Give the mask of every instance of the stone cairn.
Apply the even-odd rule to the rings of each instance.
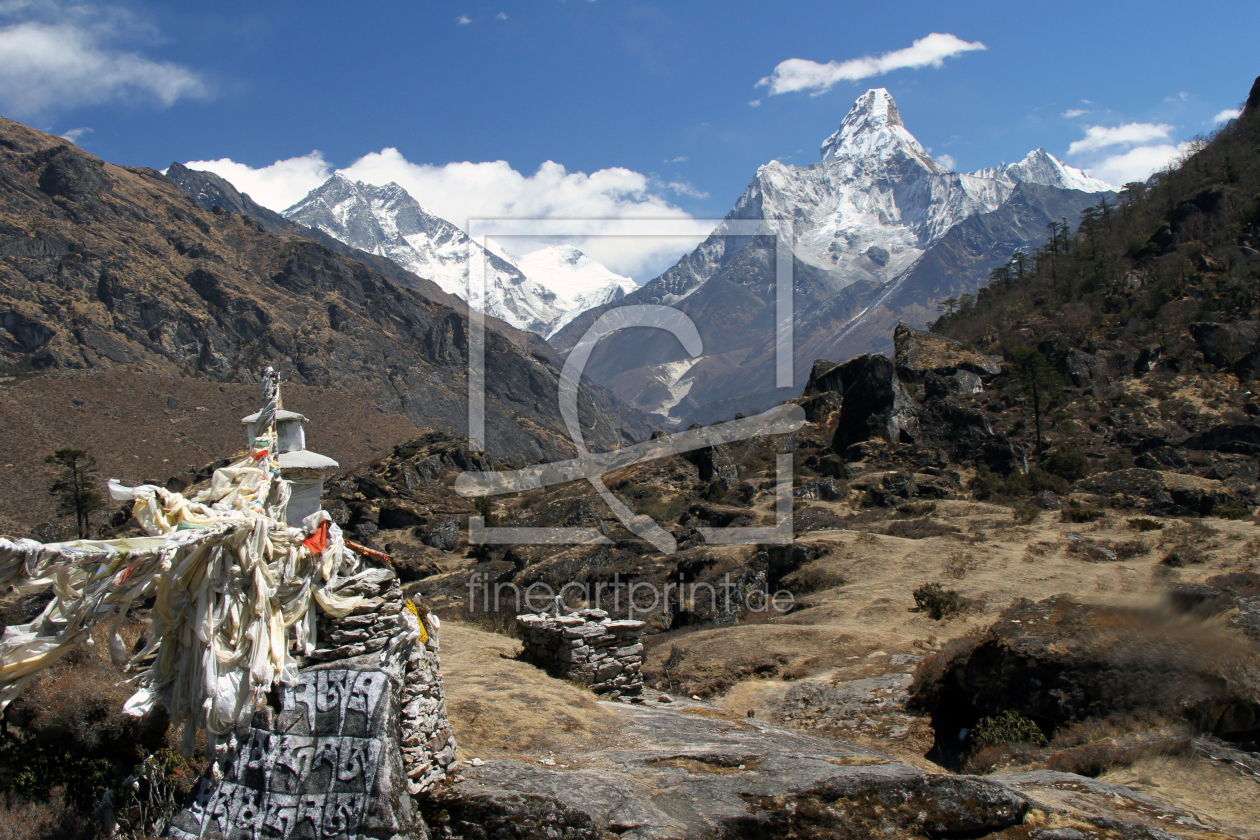
[[[646,622],[634,620],[610,620],[606,611],[598,609],[583,609],[568,615],[527,614],[516,616],[517,625],[524,643],[524,657],[557,677],[574,681],[609,699],[638,695],[642,689],[642,645],[639,638]]]
[[[361,595],[366,600],[345,617],[336,618],[321,612],[319,620],[319,645],[308,658],[313,661],[325,662],[355,657],[381,650],[400,637],[415,637],[416,641],[407,656],[400,721],[402,755],[408,781],[408,792],[413,795],[424,791],[443,779],[455,761],[456,744],[445,708],[444,689],[440,675],[439,638],[440,619],[403,598],[400,582],[392,569],[379,566],[360,573],[344,586],[335,588],[337,595]]]
[[[363,840],[428,836],[412,796],[426,791],[445,778],[455,761],[455,743],[445,708],[438,653],[439,619],[404,598],[393,569],[372,564],[330,588],[339,595],[360,595],[364,600],[346,616],[321,618],[319,644],[293,683],[280,686],[278,707],[266,705],[256,711],[250,725],[233,732],[216,747],[214,763],[196,787],[190,804],[172,820],[165,836],[191,840],[231,837],[235,840]]]

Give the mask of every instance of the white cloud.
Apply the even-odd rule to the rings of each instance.
[[[1113,184],[1121,185],[1133,181],[1145,181],[1155,172],[1172,163],[1188,151],[1189,147],[1185,142],[1177,145],[1167,144],[1140,146],[1122,153],[1111,155],[1085,170],[1091,175]]]
[[[167,107],[182,99],[209,97],[209,87],[195,71],[176,63],[152,60],[134,52],[115,50],[105,43],[120,36],[113,21],[90,21],[84,7],[74,7],[64,12],[50,4],[10,6],[0,11],[7,18],[26,11],[64,15],[63,20],[25,20],[0,28],[0,106],[13,115],[28,116],[51,110],[101,104],[112,101],[148,100]]]
[[[1069,109],[1062,113],[1063,117],[1071,119],[1090,113],[1090,111],[1082,109]]]
[[[500,11],[495,17],[499,20],[504,20],[504,21],[508,19],[508,15],[504,11]]]
[[[1235,119],[1241,116],[1241,110],[1237,109],[1225,109],[1216,114],[1212,121],[1215,123],[1220,123]]]
[[[1171,137],[1176,128],[1170,124],[1142,123],[1135,122],[1114,126],[1086,126],[1084,138],[1069,145],[1068,155],[1077,158],[1073,162],[1093,176],[1114,184],[1123,184],[1134,181],[1145,181],[1150,175],[1174,162],[1185,154],[1189,147],[1187,143],[1178,143]]]
[[[94,130],[89,127],[80,127],[71,129],[60,135],[64,139],[66,139],[73,143],[78,144],[80,138]]]
[[[935,160],[937,161],[951,171],[956,171],[957,162],[951,155],[943,153],[935,156]]]
[[[673,181],[665,184],[666,188],[677,194],[698,198],[706,198],[710,195],[708,192],[702,191],[688,183],[684,182]]]
[[[443,165],[411,163],[394,147],[365,155],[338,172],[351,179],[378,185],[396,182],[428,210],[464,228],[471,218],[568,219],[692,219],[691,215],[675,205],[661,192],[666,191],[701,197],[705,195],[683,182],[660,183],[641,173],[617,166],[589,173],[568,172],[562,164],[546,161],[530,176],[514,170],[507,162],[454,162]],[[188,162],[187,167],[215,172],[265,206],[282,212],[328,178],[331,168],[318,151],[302,157],[285,160],[257,169],[229,160]],[[565,240],[618,273],[649,280],[699,243],[699,238],[592,237]],[[523,253],[556,243],[506,236],[499,241],[512,253]]]
[[[1142,123],[1128,123],[1112,127],[1102,126],[1087,126],[1085,139],[1073,142],[1069,147],[1068,154],[1078,154],[1117,145],[1133,145],[1147,143],[1154,140],[1168,139],[1175,126],[1164,124]]]
[[[762,103],[760,99],[754,99],[750,100],[748,104],[752,107],[756,108],[761,106]]]
[[[454,21],[456,25],[465,26],[471,24],[472,20],[466,15],[459,15]]]
[[[966,42],[949,33],[933,33],[915,41],[910,47],[885,53],[879,56],[868,56],[841,62],[833,61],[823,64],[806,59],[792,58],[779,63],[771,75],[760,80],[756,86],[767,86],[771,95],[807,90],[814,95],[823,94],[840,81],[854,81],[884,74],[899,69],[943,66],[944,59],[970,51],[988,49],[980,42]]]
[[[228,159],[186,162],[186,166],[191,169],[212,172],[221,176],[261,205],[277,211],[285,209],[301,200],[312,190],[324,183],[331,175],[331,167],[317,150],[307,155],[278,161],[270,165],[256,169]]]
[[[663,161],[667,164],[684,162],[688,161],[688,156],[676,156],[676,157]]]

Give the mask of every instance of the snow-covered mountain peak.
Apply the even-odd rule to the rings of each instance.
[[[455,225],[425,209],[402,186],[394,182],[379,186],[351,180],[338,172],[282,215],[321,231],[349,245],[391,259],[408,270],[518,328],[531,330],[545,336],[587,309],[617,300],[637,287],[632,279],[618,275],[571,246],[558,246],[533,253],[517,261],[497,242],[487,238],[484,250]],[[485,297],[469,292],[469,258],[484,260]]]
[[[878,88],[870,90],[859,98],[845,119],[846,123],[863,121],[871,123],[880,123],[892,126],[904,126],[894,99],[888,90],[883,88]]]
[[[1032,151],[1020,162],[1013,164],[1003,163],[996,167],[985,168],[972,174],[977,177],[1006,180],[1012,183],[1028,183],[1093,193],[1119,191],[1116,186],[1091,176],[1079,169],[1066,164],[1041,148]]]
[[[560,245],[551,249],[555,254],[555,260],[559,263],[567,265],[575,265],[584,259],[589,260],[589,257],[575,247],[570,245]],[[542,249],[545,251],[549,249]]]
[[[878,88],[868,91],[857,99],[837,130],[819,147],[823,162],[838,160],[871,160],[878,161],[900,158],[916,159],[928,171],[941,172],[947,171],[934,161],[905,127],[893,98],[886,89]]]
[[[639,287],[631,278],[617,274],[571,245],[557,245],[537,250],[518,258],[516,263],[526,276],[541,283],[557,295],[555,306],[563,314],[550,325],[544,336],[549,337],[579,314],[589,309],[619,300]]]

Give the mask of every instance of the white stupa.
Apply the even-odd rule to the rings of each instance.
[[[304,422],[308,419],[296,412],[281,409],[276,412],[277,453],[282,478],[291,484],[291,493],[287,508],[286,520],[288,524],[295,527],[299,526],[304,518],[320,510],[325,474],[339,467],[338,462],[326,456],[306,449]],[[248,444],[253,445],[255,437],[255,425],[260,413],[256,412],[241,420],[246,429]]]

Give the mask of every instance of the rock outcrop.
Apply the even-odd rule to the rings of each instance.
[[[523,838],[536,836],[537,826],[547,826],[555,837],[592,838],[614,835],[658,840],[700,837],[767,837],[978,836],[1021,824],[1028,809],[1028,801],[1009,787],[976,777],[933,775],[868,750],[749,721],[614,703],[620,735],[617,742],[557,760],[553,766],[498,759],[465,770],[462,778],[435,791],[422,806],[436,838],[469,837]]]
[[[1144,507],[1151,513],[1166,515],[1210,515],[1216,506],[1226,503],[1254,505],[1253,493],[1248,493],[1245,487],[1235,488],[1222,481],[1180,473],[1151,469],[1136,468],[1096,474],[1081,480],[1077,485],[1078,491],[1099,496],[1106,504],[1121,508]]]
[[[1191,622],[1178,623],[1155,610],[1082,604],[1065,594],[1034,603],[1026,601],[1007,610],[982,638],[960,648],[939,673],[923,672],[916,704],[933,712],[939,746],[949,746],[960,727],[972,727],[977,718],[1013,710],[1040,723],[1046,731],[1080,719],[1146,711],[1181,717],[1204,732],[1252,744],[1260,737],[1260,690],[1245,677],[1253,649]]]
[[[904,381],[922,383],[930,373],[945,378],[952,377],[960,372],[970,373],[982,379],[996,377],[1001,369],[989,358],[965,347],[960,343],[946,337],[922,330],[917,330],[901,322],[894,330],[895,364],[897,374]]]
[[[852,444],[877,438],[894,444],[914,442],[918,428],[918,419],[911,397],[895,374],[893,363],[886,357],[875,354],[866,354],[855,358],[840,366],[837,377],[843,388],[843,397],[838,424],[833,441],[833,448],[842,454]]]

